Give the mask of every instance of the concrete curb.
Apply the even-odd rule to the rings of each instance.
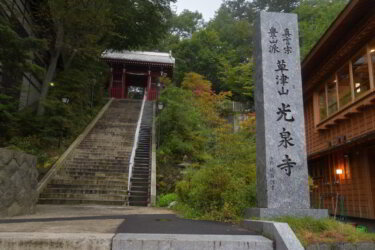
[[[156,205],[156,120],[156,102],[154,102],[153,105],[153,114],[152,133],[152,150],[151,169],[151,205],[154,206]]]
[[[103,115],[107,110],[113,101],[114,100],[112,97],[100,111],[97,115],[90,123],[85,129],[75,140],[61,156],[46,174],[38,184],[37,188],[38,194],[40,194],[57,172],[63,165],[65,161],[76,148],[83,140],[92,129],[98,121]]]
[[[123,233],[117,234],[89,233],[0,233],[0,249],[35,250],[130,250],[172,250],[176,249],[181,250],[225,250],[229,249],[236,250],[274,250],[273,242],[265,237],[257,235],[200,235],[178,234],[127,234]]]
[[[165,234],[118,234],[114,237],[112,249],[115,250],[167,250],[171,249],[186,250],[225,250],[229,249],[236,250],[272,250],[273,246],[272,241],[262,236],[258,236],[250,235],[246,236],[226,235],[199,235]]]
[[[112,250],[112,242],[115,234],[89,234],[61,233],[0,233],[0,249],[35,250],[97,250]]]
[[[296,236],[287,223],[281,223],[277,222],[265,221],[245,220],[243,223],[243,227],[253,230],[262,234],[266,237],[274,241],[276,245],[275,248],[277,250],[304,250],[304,248]]]

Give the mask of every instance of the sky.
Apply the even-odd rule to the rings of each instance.
[[[175,2],[175,7],[178,14],[182,12],[185,8],[191,11],[197,11],[201,13],[202,13],[204,20],[207,21],[214,17],[215,13],[219,8],[222,2],[222,0],[177,0],[176,4]]]

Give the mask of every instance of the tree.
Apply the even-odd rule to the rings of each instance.
[[[293,11],[298,5],[300,1],[301,0],[253,0],[252,4],[253,8],[255,11],[266,10],[270,12],[284,12],[288,13]]]
[[[69,67],[70,62],[73,60],[76,54],[85,54],[94,57],[99,56],[103,48],[99,43],[103,38],[110,25],[109,17],[110,11],[109,0],[94,0],[88,1],[74,0],[70,1],[60,0],[48,0],[40,7],[38,15],[40,19],[49,20],[53,27],[46,30],[54,31],[53,35],[48,37],[50,59],[48,64],[48,68],[43,80],[42,89],[37,114],[44,115],[44,106],[50,84],[56,74],[56,69],[60,58],[63,52],[69,58],[65,67]]]
[[[229,11],[236,20],[246,20],[251,23],[253,22],[255,14],[254,12],[253,5],[252,3],[246,0],[225,0],[222,5],[220,9],[225,8],[229,10]]]
[[[176,58],[176,63],[175,80],[177,83],[181,83],[186,73],[191,72],[196,72],[205,76],[207,80],[211,81],[213,85],[213,89],[218,92],[220,91],[220,86],[219,73],[221,69],[222,61],[225,60],[226,48],[219,38],[218,33],[212,30],[204,29],[204,30],[194,33],[191,39],[186,39],[180,42],[175,48],[174,54]]]
[[[302,60],[304,58],[330,25],[332,22],[346,5],[348,2],[348,0],[335,0],[331,1],[323,0],[302,0],[300,5],[296,8],[294,12],[298,14],[300,31],[301,55]]]
[[[202,28],[204,24],[204,22],[202,14],[196,11],[194,12],[187,10],[183,10],[179,15],[173,14],[171,21],[170,21],[172,26],[170,30],[173,34],[177,35],[180,38],[191,38],[192,34],[196,32]]]
[[[47,96],[50,82],[54,79],[58,62],[63,62],[65,68],[69,68],[72,61],[77,54],[81,54],[91,58],[98,58],[105,49],[117,49],[119,50],[133,48],[148,44],[156,43],[161,36],[166,32],[168,16],[170,13],[169,3],[175,0],[155,0],[151,1],[137,0],[73,0],[69,1],[61,0],[47,0],[39,9],[37,15],[46,23],[52,24],[52,28],[41,27],[53,35],[48,36],[50,60],[48,64],[48,69],[44,77],[40,101],[37,114],[41,116],[44,112],[44,102]],[[62,55],[68,60],[64,60],[60,59]]]
[[[234,66],[228,65],[224,65],[224,69],[221,73],[222,88],[229,91],[233,94],[233,100],[244,103],[248,103],[253,104],[253,94],[254,90],[253,77],[253,65],[252,61],[247,63],[239,64]]]
[[[232,65],[240,63],[244,63],[249,61],[251,57],[252,53],[252,42],[253,38],[252,25],[247,19],[238,19],[235,17],[236,13],[233,13],[231,8],[226,7],[226,5],[222,5],[218,11],[214,19],[207,25],[207,29],[215,31],[219,36],[220,41],[224,44],[225,47],[228,52],[225,56],[230,62]]]
[[[106,48],[119,50],[144,47],[158,44],[160,39],[163,38],[168,31],[169,27],[169,21],[172,16],[172,13],[170,9],[170,3],[177,0],[154,0],[150,1],[140,0],[111,0],[111,11],[109,19],[111,19],[113,23],[112,29],[107,33]]]
[[[13,129],[12,122],[17,121],[18,101],[19,93],[23,72],[32,72],[37,75],[43,75],[44,72],[42,68],[33,63],[33,52],[38,51],[46,45],[41,40],[29,37],[23,38],[15,32],[12,23],[13,17],[9,20],[0,16],[0,58],[1,66],[0,97],[0,147],[4,144],[6,137],[10,136],[9,130]]]

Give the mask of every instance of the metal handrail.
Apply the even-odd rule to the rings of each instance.
[[[139,116],[136,130],[134,140],[133,147],[130,159],[129,166],[128,186],[128,191],[130,191],[131,184],[131,180],[134,163],[135,156],[136,150],[138,146],[138,141],[141,123],[144,109],[145,104],[147,97],[147,92],[145,92],[145,93],[142,104],[141,109]]]

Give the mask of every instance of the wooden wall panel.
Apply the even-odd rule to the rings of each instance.
[[[375,219],[374,205],[375,197],[375,164],[372,159],[375,154],[375,146],[371,150],[367,147],[356,147],[351,150],[338,152],[334,153],[309,162],[309,172],[312,177],[317,188],[313,189],[311,195],[314,207],[319,207],[318,205],[323,203],[323,207],[329,210],[330,213],[333,214],[337,205],[337,214],[344,216],[358,217],[371,219]],[[343,207],[340,206],[340,202],[335,203],[339,194],[343,199]],[[336,168],[343,169],[343,175],[336,175]]]
[[[307,152],[309,156],[310,155],[322,151],[329,149],[329,142],[333,141],[338,137],[342,136],[346,136],[347,140],[351,140],[355,138],[371,132],[375,131],[375,106],[371,106],[364,109],[360,113],[352,114],[348,119],[344,120],[340,120],[338,123],[326,130],[322,130],[318,131],[315,126],[314,120],[313,109],[313,98],[309,98],[305,105],[305,113],[306,135]]]

